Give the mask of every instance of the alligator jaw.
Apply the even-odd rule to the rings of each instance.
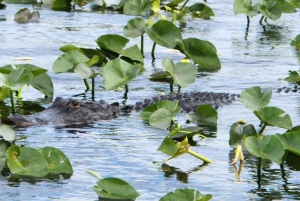
[[[18,126],[24,127],[28,126],[32,126],[35,124],[27,118],[27,117],[20,114],[13,114],[8,117]]]

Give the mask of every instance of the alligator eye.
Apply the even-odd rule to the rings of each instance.
[[[78,102],[76,101],[71,102],[68,106],[70,108],[79,108],[80,106]]]

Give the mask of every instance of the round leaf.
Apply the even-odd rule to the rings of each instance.
[[[141,51],[138,47],[139,46],[135,45],[133,46],[121,51],[118,52],[125,57],[127,57],[135,61],[143,62],[143,55]]]
[[[37,76],[33,77],[30,81],[30,85],[37,89],[38,90],[42,93],[49,97],[53,96],[54,90],[52,81],[50,77],[47,73],[42,73]]]
[[[163,108],[159,108],[159,109],[155,111],[150,115],[149,120],[149,125],[159,128],[163,129],[167,129],[171,125],[172,121],[171,111],[167,109]]]
[[[7,82],[6,86],[12,90],[18,90],[25,85],[29,83],[30,79],[33,78],[33,74],[28,70],[24,68],[19,68],[13,71],[6,77],[7,81]]]
[[[188,121],[195,122],[200,126],[210,126],[215,127],[217,126],[218,114],[216,110],[211,106],[207,104],[203,104],[198,107],[195,113],[193,113],[187,114]]]
[[[258,135],[254,136],[245,137],[244,144],[249,153],[252,155],[273,161],[279,164],[282,162],[282,157],[284,156],[285,152],[284,148],[279,139],[274,135],[265,136],[263,135]]]
[[[114,52],[118,52],[122,50],[124,50],[123,49],[129,41],[130,40],[122,36],[115,34],[107,34],[99,37],[96,41],[100,48],[102,49],[109,50]]]
[[[216,49],[213,44],[207,41],[202,40],[195,38],[189,38],[182,41],[178,41],[178,44],[180,48],[180,50],[184,52],[186,56],[193,60],[196,63],[200,66],[200,70],[207,71],[213,71],[218,70],[221,68],[221,64],[216,52]]]
[[[123,8],[123,13],[129,15],[145,15],[149,14],[151,9],[152,3],[152,1],[138,0],[131,0],[126,2]]]
[[[50,147],[45,147],[41,149],[39,149],[39,150],[45,158],[47,160],[49,171],[49,173],[59,174],[64,173],[69,174],[73,174],[73,171],[72,166],[67,156],[60,150],[56,148]]]
[[[235,0],[234,3],[234,14],[236,15],[242,13],[252,17],[258,14],[257,5],[253,6],[252,5],[252,0]]]
[[[259,86],[255,86],[247,89],[242,92],[240,96],[240,100],[244,103],[246,107],[252,111],[260,110],[261,108],[266,107],[269,103],[272,96],[272,90],[273,89],[269,88],[263,91],[261,89]]]
[[[255,111],[254,114],[265,124],[274,126],[282,128],[291,129],[292,127],[292,122],[290,116],[282,110],[278,108],[274,107],[266,107],[264,108],[263,108],[259,111]]]
[[[276,1],[263,0],[259,0],[258,5],[258,7],[259,13],[260,11],[262,15],[270,19],[275,21],[276,20],[280,18],[282,13],[280,4]]]
[[[81,62],[88,62],[90,59],[84,55],[81,51],[77,50],[72,50],[63,54],[57,59],[55,61],[52,66],[53,70],[54,73],[69,72],[73,72],[76,65]]]
[[[40,177],[46,176],[49,172],[47,162],[44,156],[37,150],[33,148],[29,147],[21,147],[14,145],[9,148],[8,148],[6,156],[7,156],[7,163],[11,173],[19,175],[24,175]]]
[[[123,30],[124,34],[125,37],[136,38],[143,35],[145,32],[145,23],[143,19],[138,17],[133,19],[132,19],[128,21],[126,26],[125,26]]]
[[[141,66],[139,65],[132,65],[121,59],[117,58],[108,62],[103,68],[103,73],[104,81],[103,83],[106,90],[111,90],[116,89],[127,84],[136,77]]]
[[[205,201],[209,200],[214,196],[210,195],[204,195],[199,192],[199,191],[192,189],[184,188],[186,189],[176,189],[176,190],[169,193],[162,197],[159,201],[173,201],[178,200],[190,201],[199,201],[197,200]]]
[[[103,198],[122,199],[134,199],[139,196],[139,193],[128,183],[120,179],[116,178],[103,178],[105,179],[100,179],[97,183],[98,186],[95,186],[93,190],[96,192],[99,197]]]
[[[178,149],[174,141],[168,137],[166,137],[163,141],[161,145],[160,146],[157,151],[160,151],[168,155],[173,156],[178,150]]]
[[[229,145],[234,148],[238,145],[240,145],[242,144],[242,140],[245,135],[252,136],[252,135],[256,135],[257,133],[253,125],[252,124],[244,125],[238,123],[234,123],[231,127],[230,130],[230,134]]]
[[[146,25],[146,32],[150,38],[152,40],[156,43],[164,47],[171,48],[175,48],[175,47],[177,44],[177,40],[181,41],[182,40],[182,36],[180,31],[172,22],[165,20],[159,20],[150,28],[149,29]]]
[[[295,131],[293,132],[287,132],[282,135],[278,134],[276,134],[276,136],[281,142],[286,150],[288,150],[298,155],[300,155],[300,146],[299,148],[300,140],[300,131]]]
[[[10,141],[14,141],[16,138],[16,132],[11,128],[13,127],[4,124],[2,125],[0,125],[0,135],[5,139],[3,140]]]
[[[74,71],[80,78],[85,79],[89,78],[90,76],[94,74],[94,71],[86,64],[88,63],[78,63],[74,69]]]
[[[174,82],[177,84],[182,87],[186,87],[186,86],[194,83],[197,76],[197,71],[194,65],[189,63],[183,62],[177,63],[175,66],[174,63],[170,59],[166,58],[165,58],[162,63],[163,67],[163,70],[169,72],[173,78]]]

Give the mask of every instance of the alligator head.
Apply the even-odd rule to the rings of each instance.
[[[79,100],[71,98],[67,98],[57,97],[51,106],[42,112],[31,115],[25,116],[18,114],[14,114],[8,117],[19,126],[41,125],[48,124],[70,124],[80,122],[90,122],[100,120],[106,120],[116,118],[121,111],[118,103],[109,104],[102,100],[98,102],[90,101]]]

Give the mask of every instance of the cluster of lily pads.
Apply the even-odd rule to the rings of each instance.
[[[300,82],[300,72],[299,70],[297,71],[289,71],[289,75],[285,80],[289,82],[296,83],[298,86]],[[290,45],[295,47],[296,53],[299,59],[298,60],[299,65],[300,63],[300,34],[299,34],[291,41]]]

